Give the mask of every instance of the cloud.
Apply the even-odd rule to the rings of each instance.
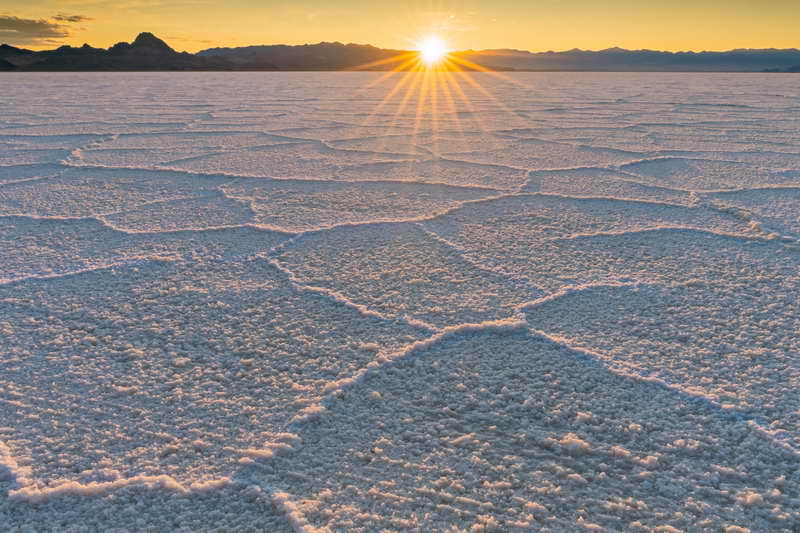
[[[53,17],[54,20],[64,22],[70,22],[72,23],[89,21],[95,20],[93,18],[81,15],[70,15],[59,13]]]
[[[43,19],[25,19],[13,16],[0,15],[0,42],[7,42],[11,44],[26,45],[30,45],[55,44],[70,35],[68,28],[61,24]]]

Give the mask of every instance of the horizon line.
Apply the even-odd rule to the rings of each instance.
[[[474,48],[448,50],[448,53],[455,54],[469,52],[499,52],[503,51],[534,54],[552,54],[572,52],[591,52],[595,53],[611,51],[648,52],[675,54],[726,53],[741,51],[800,51],[800,46],[786,48],[770,47],[748,48],[734,48],[719,50],[711,50],[707,49],[697,50],[689,49],[671,50],[648,48],[626,48],[616,45],[603,48],[593,49],[575,47],[566,49],[531,50],[519,48],[506,48],[500,47],[478,49]],[[231,46],[212,45],[194,52],[182,51],[194,55],[208,50],[221,49],[231,49],[255,47],[269,47],[280,46],[293,47],[312,46],[324,44],[337,44],[345,46],[354,46],[371,47],[381,50],[404,52],[419,51],[415,48],[403,48],[383,47],[370,43],[364,43],[322,40],[317,42],[307,42],[300,44],[277,43],[267,44],[262,43]],[[0,46],[6,46],[38,52],[56,50],[63,47],[79,48],[87,45],[93,48],[104,49],[112,48],[113,44],[105,48],[94,46],[88,43],[77,45],[64,44],[48,48],[42,48],[36,47],[28,48],[24,46],[3,42]],[[133,41],[119,41],[114,44],[125,43]],[[160,40],[167,42],[170,38],[168,37]],[[139,34],[148,33],[155,35],[150,32],[139,32]]]

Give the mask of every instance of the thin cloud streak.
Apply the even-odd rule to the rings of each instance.
[[[53,17],[53,20],[72,23],[92,21],[95,20],[94,18],[82,15],[70,15],[59,13]]]

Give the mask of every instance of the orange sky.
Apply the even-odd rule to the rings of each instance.
[[[0,41],[36,49],[52,48],[61,44],[107,46],[119,41],[130,41],[141,31],[151,31],[179,50],[195,51],[212,46],[238,46],[254,44],[299,44],[324,41],[367,43],[389,48],[412,48],[426,34],[439,34],[451,49],[515,48],[536,51],[576,48],[600,49],[614,46],[666,50],[723,50],[735,48],[800,48],[800,32],[795,28],[800,17],[800,0],[640,0],[491,0],[454,0],[394,2],[371,0],[5,0],[0,5]]]

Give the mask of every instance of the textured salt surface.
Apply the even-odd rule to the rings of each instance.
[[[447,83],[422,104],[375,82],[377,75],[349,73],[141,74],[23,74],[7,77],[0,119],[0,525],[10,531],[194,531],[347,532],[796,531],[800,520],[800,311],[796,298],[800,285],[800,91],[790,75],[511,74],[511,80],[473,73],[484,93],[459,76],[463,94]]]

